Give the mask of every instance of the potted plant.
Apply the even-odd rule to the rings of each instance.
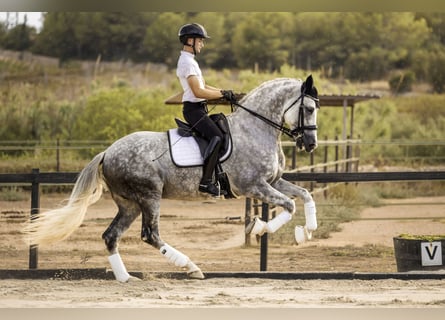
[[[431,271],[445,269],[445,235],[418,235],[402,234],[393,238],[395,255],[397,266],[397,272],[403,272],[417,270]]]

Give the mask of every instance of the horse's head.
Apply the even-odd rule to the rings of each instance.
[[[301,93],[297,100],[294,100],[284,113],[285,120],[291,127],[291,134],[295,140],[298,148],[311,153],[317,146],[317,114],[319,107],[319,102],[317,89],[313,84],[313,79],[311,74],[303,83],[301,87]]]

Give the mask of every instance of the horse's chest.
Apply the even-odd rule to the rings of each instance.
[[[270,148],[268,149],[263,149],[259,150],[255,156],[251,156],[251,159],[253,159],[253,166],[257,168],[258,172],[262,172],[268,175],[276,175],[280,170],[280,158],[279,153],[275,150]]]

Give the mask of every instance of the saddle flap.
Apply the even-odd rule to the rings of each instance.
[[[178,118],[175,118],[175,121],[178,127],[178,134],[183,137],[188,137],[193,136],[193,133],[190,125],[187,123],[183,121]]]
[[[178,128],[169,130],[169,138],[171,145],[171,150],[174,149],[173,159],[176,165],[181,166],[187,166],[202,165],[204,154],[209,142],[196,131],[186,122],[178,118],[174,118]],[[220,128],[223,134],[223,143],[219,154],[221,162],[225,160],[230,156],[232,150],[231,139],[228,121],[226,117],[222,112],[221,113],[209,115],[210,119]],[[180,161],[177,159],[184,156],[178,156],[180,150],[185,150],[186,155],[184,157],[192,156],[195,148],[199,151],[194,160]]]
[[[198,140],[196,136],[181,136],[178,128],[168,130],[169,147],[172,159],[174,164],[179,167],[184,167],[199,166],[203,165],[203,160],[204,160],[202,155],[207,145],[202,144],[206,141],[200,137]],[[227,149],[221,150],[219,162],[223,162],[229,158],[232,151],[232,147],[231,138],[228,134],[228,142],[223,142],[227,145]]]

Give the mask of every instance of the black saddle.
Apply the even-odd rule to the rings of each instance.
[[[231,141],[231,137],[228,123],[227,119],[223,113],[209,115],[210,119],[218,126],[223,133],[223,142],[219,154],[220,157],[227,154],[227,152],[232,150]],[[193,136],[198,144],[201,154],[203,157],[206,149],[209,143],[199,132],[195,130],[187,123],[175,117],[175,121],[178,126],[178,134],[183,137],[188,137]],[[221,189],[226,191],[227,193],[224,197],[227,199],[234,198],[238,198],[231,189],[229,180],[227,174],[223,170],[221,164],[218,162],[215,169],[215,175],[216,179],[220,185]]]
[[[178,126],[178,134],[183,137],[188,137],[193,136],[195,139],[200,149],[201,154],[203,157],[206,149],[209,143],[200,133],[191,127],[188,123],[181,120],[175,117],[175,121]],[[209,117],[219,128],[223,133],[223,142],[219,154],[220,156],[225,155],[231,146],[231,139],[229,127],[227,119],[223,113],[215,114],[209,115]]]

